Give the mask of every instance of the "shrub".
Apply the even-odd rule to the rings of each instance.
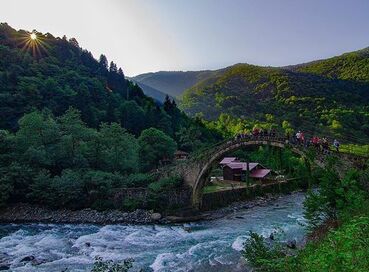
[[[160,179],[159,181],[151,183],[148,187],[151,192],[157,193],[171,189],[177,188],[182,182],[182,180],[180,177],[174,176],[176,177],[171,177]]]
[[[155,176],[151,174],[138,173],[136,174],[132,174],[127,177],[125,181],[125,185],[129,187],[147,187],[149,184],[154,182],[155,180]]]
[[[250,264],[251,265],[261,271],[269,272],[273,272],[284,271],[282,268],[283,260],[286,256],[286,253],[282,250],[281,245],[277,244],[273,246],[265,244],[264,238],[256,233],[250,232],[250,238],[247,239],[244,245],[243,255]]]
[[[123,210],[131,211],[135,210],[139,208],[143,208],[142,202],[144,201],[142,199],[129,197],[130,198],[126,198],[123,200],[122,207]]]

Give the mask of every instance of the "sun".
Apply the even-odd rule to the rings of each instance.
[[[37,37],[36,33],[31,33],[30,36],[31,41],[32,40],[36,40],[37,38]]]
[[[47,43],[47,37],[36,31],[31,31],[33,32],[24,32],[18,39],[19,46],[23,49],[22,50],[30,52],[33,56],[38,58],[42,56],[44,56],[48,54],[47,50],[49,46]]]

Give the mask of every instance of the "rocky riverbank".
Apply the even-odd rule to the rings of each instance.
[[[196,212],[192,210],[188,210],[185,214],[176,214],[168,215],[163,217],[160,213],[156,213],[152,211],[138,209],[132,212],[125,212],[117,210],[101,211],[101,212],[90,209],[76,210],[76,211],[64,209],[53,210],[42,206],[26,204],[15,204],[0,210],[0,223],[36,223],[77,224],[81,223],[92,224],[99,224],[103,225],[110,224],[164,224],[192,222],[202,220],[213,220],[228,216],[233,214],[239,210],[248,209],[258,206],[264,206],[269,205],[281,195],[267,194],[263,197],[257,197],[252,200],[233,203],[226,207],[215,210],[203,212]]]
[[[235,202],[231,204],[226,207],[220,208],[215,210],[209,211],[202,213],[203,217],[208,220],[213,220],[228,216],[228,215],[232,216],[232,214],[233,214],[240,210],[244,210],[259,206],[266,206],[270,205],[281,196],[286,195],[284,194],[266,194],[265,196],[261,197],[255,197],[253,200]]]
[[[116,210],[104,211],[100,212],[95,210],[89,209],[78,210],[74,211],[65,209],[52,210],[41,206],[26,204],[16,204],[0,210],[0,223],[32,223],[36,222],[45,223],[70,223],[75,224],[80,223],[103,224],[116,224],[120,223],[137,224],[146,224],[158,222],[161,218],[160,214],[145,210],[136,210],[132,212],[124,212]]]

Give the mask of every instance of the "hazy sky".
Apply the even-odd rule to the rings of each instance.
[[[56,36],[76,37],[83,48],[87,48],[97,57],[102,53],[122,67],[125,73],[130,76],[150,71],[169,70],[190,70],[215,69],[241,62],[263,65],[280,66],[304,62],[335,55],[369,46],[369,0],[221,0],[59,0],[1,0],[0,9],[0,21],[9,23],[15,29],[37,30],[41,32],[49,32]]]

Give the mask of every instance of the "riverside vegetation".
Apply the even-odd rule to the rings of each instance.
[[[369,199],[368,195],[369,175],[368,171],[349,170],[343,179],[340,180],[332,165],[339,162],[332,162],[321,172],[317,181],[318,191],[310,190],[304,203],[305,209],[305,216],[308,221],[308,228],[310,232],[306,246],[300,250],[288,248],[280,242],[266,239],[255,233],[250,233],[250,237],[245,243],[244,256],[251,265],[258,271],[268,271],[272,272],[285,271],[368,271],[369,265],[367,256],[369,251],[367,246],[369,242],[369,212],[368,207]]]

